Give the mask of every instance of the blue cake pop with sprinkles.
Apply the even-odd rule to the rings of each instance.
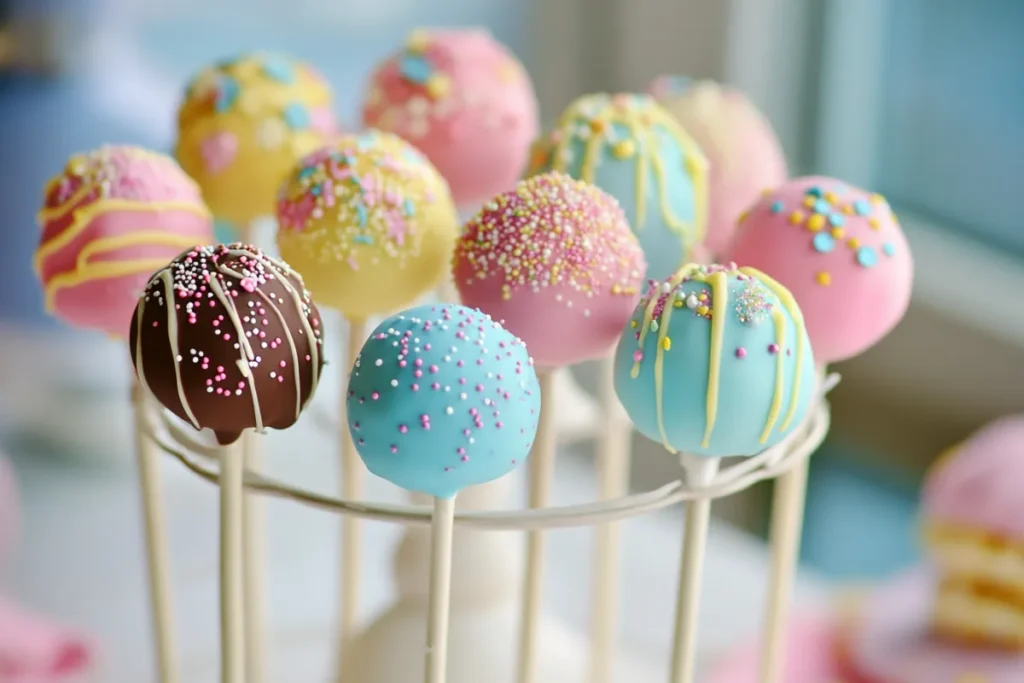
[[[614,384],[619,399],[640,433],[663,444],[668,451],[708,457],[752,456],[780,442],[800,425],[809,410],[817,383],[814,357],[799,307],[786,289],[758,270],[729,266],[685,266],[663,283],[653,283],[637,308],[620,341],[615,359]]]
[[[527,458],[538,428],[541,394],[537,375],[525,344],[484,313],[458,305],[429,304],[417,307],[386,319],[373,331],[357,358],[348,384],[347,413],[351,434],[361,458],[371,472],[407,490],[450,500],[462,489],[497,479],[512,471]]]

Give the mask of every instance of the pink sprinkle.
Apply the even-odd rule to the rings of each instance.
[[[401,425],[400,425],[398,429],[400,433],[404,434],[408,432],[408,428],[407,425],[403,424]]]
[[[281,360],[279,364],[281,368],[285,368],[287,365],[285,360]]]
[[[737,347],[736,351],[735,352],[735,356],[738,358],[745,358],[747,354],[746,348],[742,347]]]
[[[468,455],[464,455],[461,457],[461,461],[464,462],[468,462],[470,458],[469,457]]]
[[[393,454],[398,452],[398,448],[396,445],[392,445],[391,448],[391,453],[393,453]]]
[[[418,391],[420,387],[419,384],[415,383],[414,382],[411,386],[411,390],[414,391]]]
[[[779,348],[778,344],[773,343],[768,346],[768,352],[773,355],[779,352]]]
[[[231,335],[227,333],[225,333],[222,338],[223,338],[223,340],[227,341],[231,339]]]
[[[241,280],[240,283],[241,287],[250,293],[256,290],[257,284],[253,278],[247,277]]]
[[[379,392],[374,391],[374,392],[371,393],[371,399],[374,400],[378,400],[379,398]]]
[[[440,370],[439,369],[437,365],[431,365],[428,370],[432,373],[436,373]]]
[[[633,358],[634,362],[641,362],[644,356],[643,351],[638,349],[633,352]]]

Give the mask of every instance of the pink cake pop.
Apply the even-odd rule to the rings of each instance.
[[[605,356],[620,336],[638,300],[646,266],[642,250],[616,200],[596,187],[556,172],[531,177],[488,203],[466,226],[454,254],[454,278],[463,302],[505,322],[508,329],[525,341],[537,365],[545,367],[556,367]]]
[[[775,191],[765,194],[746,214],[727,256],[732,261],[764,271],[792,292],[802,310],[817,362],[826,364],[847,359],[862,353],[889,333],[902,318],[910,302],[913,268],[909,246],[885,198],[828,177],[805,177],[789,181]]]
[[[695,82],[681,77],[661,76],[650,85],[649,91],[679,122],[684,129],[697,141],[709,162],[709,209],[704,245],[716,259],[726,251],[735,231],[737,219],[764,189],[778,186],[787,179],[787,165],[781,145],[768,120],[744,94],[737,90],[709,81]]]
[[[532,141],[537,137],[539,127],[536,97],[530,79],[517,59],[482,29],[418,30],[411,33],[403,49],[387,58],[373,73],[363,112],[363,125],[397,134],[419,148],[447,180],[457,205],[474,207],[494,195],[513,187],[525,168]]]
[[[51,180],[45,191],[44,207],[38,215],[42,233],[35,257],[36,268],[43,285],[47,310],[73,325],[102,330],[115,337],[126,337],[139,298],[151,274],[186,249],[212,241],[212,218],[196,185],[169,156],[134,147],[107,147],[70,159],[62,173]]]

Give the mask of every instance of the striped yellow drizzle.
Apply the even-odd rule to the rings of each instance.
[[[705,401],[706,413],[705,429],[701,446],[708,449],[714,432],[720,398],[719,394],[720,376],[724,342],[725,316],[729,314],[729,277],[742,274],[758,281],[775,294],[796,328],[796,367],[787,411],[779,428],[784,431],[789,428],[795,415],[798,404],[806,335],[802,315],[792,295],[777,282],[755,269],[746,267],[731,271],[721,270],[710,273],[703,272],[699,265],[689,264],[680,269],[663,286],[674,292],[684,280],[706,283],[711,289],[714,309],[711,317],[709,367]],[[664,380],[664,361],[674,302],[671,296],[665,301],[656,327],[658,334],[654,363],[654,378],[657,426],[663,446],[671,453],[678,452],[668,440],[664,421],[663,402]],[[783,403],[785,382],[784,365],[784,352],[786,340],[786,314],[776,307],[772,311],[776,342],[779,348],[776,358],[775,380],[771,405],[760,438],[760,443],[766,443],[778,423]],[[639,333],[638,346],[643,349],[662,292],[653,291],[646,305]],[[634,379],[639,376],[641,359],[633,362],[630,375]]]
[[[697,143],[687,134],[673,117],[652,101],[645,106],[620,106],[610,99],[596,115],[580,113],[594,101],[594,96],[587,96],[577,101],[566,110],[560,122],[560,130],[567,133],[582,125],[589,126],[595,133],[586,138],[578,178],[593,183],[604,149],[626,139],[634,144],[635,170],[634,192],[637,198],[636,205],[635,230],[642,230],[646,217],[646,194],[648,183],[648,164],[652,167],[656,178],[659,209],[663,220],[669,229],[679,235],[686,255],[704,237],[706,230],[708,189],[707,182],[707,162]],[[671,191],[667,184],[665,160],[657,153],[661,147],[658,138],[659,129],[673,139],[684,151],[686,168],[693,184],[694,198],[694,215],[691,223],[675,215],[669,202]],[[562,134],[550,156],[551,169],[567,174],[571,159],[567,153],[569,144],[583,139],[571,134]],[[620,125],[628,129],[628,137],[613,139],[599,133],[615,125]]]

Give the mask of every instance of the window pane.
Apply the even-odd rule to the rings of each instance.
[[[896,204],[975,234],[1001,246],[1024,254],[1024,224],[1019,207],[1024,186],[1024,3],[1019,0],[902,0],[890,2],[893,21],[890,26],[888,71],[885,78],[882,144],[878,170],[879,186]]]

